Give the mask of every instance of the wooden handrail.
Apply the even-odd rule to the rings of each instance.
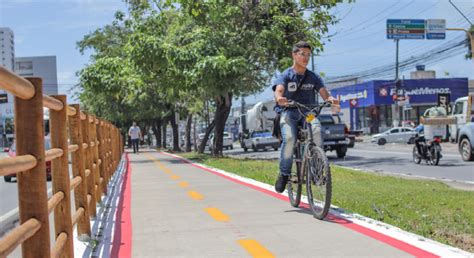
[[[79,176],[77,176],[73,178],[70,182],[70,187],[71,191],[75,189],[82,181],[82,178]]]
[[[95,146],[95,142],[93,141],[92,140],[89,144],[90,147],[94,147]]]
[[[91,171],[90,169],[85,169],[85,176],[86,178],[90,175]]]
[[[84,215],[85,209],[82,207],[80,207],[75,213],[72,218],[72,222],[73,226],[77,224],[78,220]]]
[[[65,196],[63,192],[60,192],[62,191],[56,193],[49,199],[48,204],[48,212],[51,213],[58,204],[60,202],[61,202],[64,197]]]
[[[48,150],[45,152],[45,159],[46,161],[50,161],[54,159],[62,156],[64,152],[63,151],[62,149],[57,148],[53,148]]]
[[[66,243],[68,237],[66,233],[65,232],[61,232],[56,239],[56,241],[51,253],[51,257],[52,257],[56,258],[61,256],[62,251]]]
[[[76,144],[72,144],[74,145],[69,145],[68,148],[69,153],[72,153],[78,150],[79,148],[80,147]]]
[[[7,157],[0,159],[0,176],[2,176],[20,172],[28,170],[34,168],[37,164],[37,160],[34,156],[30,155],[20,155],[22,156],[8,157]]]
[[[69,116],[73,116],[77,113],[76,112],[75,108],[74,108],[70,106],[68,106],[67,111],[67,115]]]
[[[0,239],[0,257],[5,257],[15,250],[18,246],[31,237],[41,228],[41,222],[35,218],[31,218],[21,225],[17,227],[8,233],[4,238]]]
[[[92,197],[89,193],[87,196],[87,204],[90,205],[92,198]]]
[[[43,96],[43,106],[56,111],[61,111],[64,107],[63,103],[57,99],[54,98],[50,96],[44,95]]]
[[[83,143],[82,146],[83,149],[87,149],[88,148],[88,144],[87,143]]]
[[[0,88],[5,90],[22,99],[26,100],[30,99],[35,95],[35,91],[34,87],[31,82],[21,77],[1,66],[0,67]]]

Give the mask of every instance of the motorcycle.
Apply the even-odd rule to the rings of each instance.
[[[426,160],[426,164],[433,165],[438,165],[440,160],[442,156],[441,151],[441,136],[436,136],[430,141],[426,141],[422,135],[421,137],[417,137],[415,141],[415,145],[413,148],[413,160],[416,164],[420,164],[422,160]]]

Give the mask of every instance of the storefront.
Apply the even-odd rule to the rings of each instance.
[[[405,92],[406,100],[398,103],[394,106],[395,85],[393,80],[376,80],[339,88],[331,89],[331,94],[341,101],[341,107],[343,114],[343,120],[350,126],[352,130],[362,130],[367,133],[377,133],[395,125],[402,124],[397,119],[399,111],[400,120],[411,121],[418,125],[420,117],[427,109],[438,104],[438,94],[449,94],[451,105],[459,97],[467,96],[468,92],[468,78],[451,78],[449,79],[433,79],[411,80],[403,80],[402,87]]]

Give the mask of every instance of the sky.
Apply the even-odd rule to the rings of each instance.
[[[0,0],[0,27],[8,27],[14,30],[16,57],[31,56],[56,55],[57,59],[59,94],[68,94],[70,103],[72,94],[70,88],[79,81],[75,74],[89,62],[90,51],[81,56],[76,47],[76,42],[80,40],[87,34],[113,21],[115,11],[120,10],[125,11],[125,4],[119,0]],[[325,49],[315,60],[315,71],[330,76],[337,76],[350,74],[384,65],[393,64],[395,60],[395,41],[386,39],[386,19],[446,19],[447,28],[469,28],[469,24],[447,0],[356,0],[355,3],[341,3],[331,11],[340,21],[335,25],[330,27],[328,34],[324,37]],[[474,61],[464,59],[462,52],[447,59],[426,65],[426,70],[435,70],[438,78],[451,77],[467,77],[474,80]],[[465,37],[465,32],[446,32],[446,40],[400,40],[400,60],[421,54],[457,38]],[[456,5],[474,24],[474,0],[451,0]],[[261,93],[246,98],[247,104],[272,98],[272,93],[269,87]],[[415,70],[414,64],[410,70],[400,74],[409,79],[409,72]],[[392,79],[394,75],[388,75],[385,79]]]

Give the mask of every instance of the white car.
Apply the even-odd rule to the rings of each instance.
[[[372,143],[376,143],[379,145],[383,145],[387,143],[406,143],[413,144],[415,140],[416,133],[413,128],[401,127],[395,127],[376,135],[372,136],[371,141]]]
[[[233,149],[233,140],[229,133],[228,132],[224,132],[223,135],[223,143],[222,147],[226,149]],[[209,149],[212,149],[214,134],[212,134],[209,136],[209,140],[207,145],[205,146],[209,146]]]

